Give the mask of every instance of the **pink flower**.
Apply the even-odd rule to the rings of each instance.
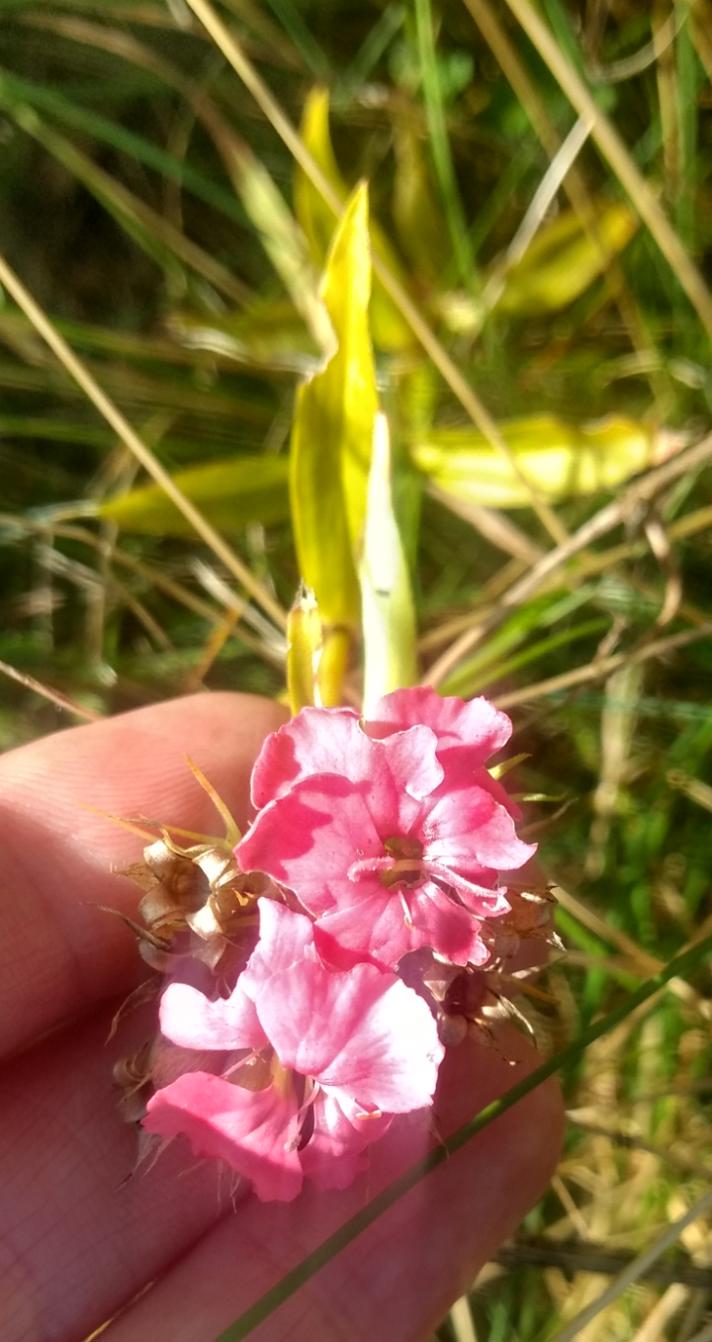
[[[266,739],[254,766],[251,783],[253,804],[257,810],[286,793],[299,779],[317,773],[336,773],[357,782],[367,775],[371,757],[363,737],[383,739],[418,725],[429,727],[436,739],[437,760],[458,761],[473,769],[482,765],[510,739],[512,728],[510,719],[483,697],[467,701],[452,697],[443,697],[430,688],[422,686],[392,692],[378,701],[360,736],[354,735],[353,726],[360,720],[354,710],[307,708]]]
[[[211,1001],[189,984],[169,984],[161,1001],[161,1030],[166,1037],[183,1048],[252,1051],[230,1077],[190,1071],[152,1097],[144,1127],[163,1136],[188,1135],[197,1154],[216,1156],[250,1179],[261,1200],[289,1200],[298,1194],[305,1173],[323,1186],[346,1186],[361,1166],[364,1149],[383,1134],[393,1115],[427,1107],[433,1096],[442,1053],[433,1016],[424,1001],[394,975],[365,962],[345,972],[328,969],[318,953],[312,921],[270,900],[261,900],[259,943],[230,997]],[[257,1049],[262,1063],[254,1064]]]
[[[441,700],[432,691],[414,690],[389,695],[378,705],[380,740],[370,737],[350,710],[306,709],[266,741],[253,773],[253,799],[264,807],[235,851],[241,867],[264,871],[292,890],[334,945],[395,968],[403,955],[424,945],[455,964],[484,963],[489,954],[480,935],[480,919],[505,914],[510,907],[496,874],[522,866],[535,849],[517,839],[506,793],[489,776],[481,761],[508,736],[509,721],[483,700],[468,705],[456,700]],[[405,724],[416,712],[426,715],[430,724]],[[462,738],[468,729],[476,739],[467,743]],[[396,725],[387,731],[389,716]]]

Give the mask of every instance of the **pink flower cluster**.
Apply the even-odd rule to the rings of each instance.
[[[500,873],[520,868],[535,850],[515,835],[516,809],[484,764],[510,738],[510,720],[482,698],[466,702],[417,687],[384,696],[366,724],[352,710],[307,708],[266,740],[252,772],[252,800],[258,814],[235,851],[241,870],[265,872],[275,882],[270,895],[259,898],[259,939],[227,998],[211,996],[189,983],[173,982],[162,993],[160,1029],[170,1043],[210,1058],[210,1070],[188,1070],[151,1097],[143,1127],[164,1137],[187,1134],[196,1153],[219,1158],[250,1180],[259,1198],[287,1200],[297,1195],[306,1176],[322,1187],[347,1186],[367,1161],[367,1149],[400,1114],[427,1109],[432,1100],[444,1051],[428,982],[492,962],[498,918],[506,921],[512,906]]]

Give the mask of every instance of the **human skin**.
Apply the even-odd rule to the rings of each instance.
[[[217,831],[215,812],[187,766],[193,758],[244,825],[249,817],[249,770],[263,737],[283,721],[283,711],[266,700],[235,694],[202,694],[59,733],[0,757],[0,1326],[2,1342],[77,1342],[110,1318],[102,1342],[212,1342],[216,1335],[396,1175],[423,1155],[431,1135],[448,1133],[537,1064],[537,1056],[517,1033],[505,1036],[498,1052],[469,1042],[450,1052],[443,1068],[429,1137],[420,1122],[406,1117],[372,1148],[371,1171],[344,1192],[306,1191],[290,1205],[261,1204],[247,1192],[234,1197],[215,1165],[196,1162],[182,1140],[173,1144],[150,1168],[133,1173],[136,1134],[118,1119],[111,1065],[144,1038],[147,1019],[136,1012],[108,1044],[107,1035],[117,1005],[143,975],[132,933],[105,908],[134,913],[139,891],[120,871],[141,856],[142,840],[98,812],[164,822],[208,833]],[[531,1093],[402,1198],[251,1334],[258,1341],[421,1342],[544,1191],[556,1162],[561,1143],[562,1107],[556,1084],[547,1083]]]

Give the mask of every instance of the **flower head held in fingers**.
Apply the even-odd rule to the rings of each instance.
[[[517,809],[485,764],[510,739],[510,720],[482,698],[467,703],[418,687],[384,696],[366,722],[350,709],[306,708],[265,741],[251,776],[255,820],[234,848],[234,866],[220,898],[218,956],[205,954],[205,905],[196,926],[187,924],[196,946],[170,962],[174,979],[163,992],[160,1009],[161,1041],[155,1049],[154,1084],[143,1122],[146,1132],[165,1139],[182,1133],[200,1156],[216,1157],[249,1181],[261,1199],[290,1200],[308,1177],[322,1187],[346,1186],[364,1166],[370,1146],[407,1113],[426,1121],[445,1048],[480,1026],[502,966],[517,949],[520,930],[529,926],[520,891],[507,875],[521,867],[535,850],[516,834]],[[243,900],[247,872],[251,903],[235,925],[248,935],[241,941],[230,922],[230,891]],[[152,1087],[141,1067],[142,1087]]]

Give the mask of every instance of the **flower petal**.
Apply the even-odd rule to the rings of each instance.
[[[260,1201],[291,1201],[300,1192],[303,1178],[297,1147],[299,1138],[299,1110],[294,1092],[271,1085],[259,1091],[248,1090],[208,1073],[188,1072],[155,1094],[148,1103],[148,1113],[142,1124],[147,1131],[165,1137],[184,1135],[189,1138],[195,1156],[220,1158],[234,1170],[250,1180]]]
[[[252,1001],[244,992],[239,981],[229,998],[211,1000],[196,988],[184,983],[170,983],[163,992],[160,1004],[160,1029],[165,1037],[181,1047],[196,1050],[218,1050],[231,1051],[246,1048],[261,1049],[267,1042]]]
[[[358,778],[364,776],[367,768],[361,767],[361,756],[369,751],[369,740],[360,725],[358,715],[349,708],[326,709],[309,707],[302,710],[286,724],[266,738],[253,769],[251,784],[253,805],[258,809],[281,796],[302,778],[313,774],[332,773],[348,778],[355,769]]]
[[[283,1064],[367,1106],[390,1112],[405,1112],[428,1105],[432,1097],[443,1052],[434,1020],[426,1004],[392,974],[363,963],[344,973],[329,971],[315,957],[271,978],[257,1002],[261,1022]]]
[[[526,844],[517,838],[512,818],[505,809],[495,801],[489,790],[476,786],[461,791],[447,792],[444,784],[440,794],[423,821],[424,858],[451,870],[470,869],[474,866],[493,868],[499,870],[513,870],[523,865],[536,852],[536,845]]]
[[[363,730],[356,714],[350,709],[306,708],[288,723],[267,738],[254,766],[251,784],[253,805],[259,809],[289,792],[298,782],[315,775],[332,774],[366,786],[365,792],[374,808],[382,812],[387,799],[381,795],[383,788],[404,790],[417,799],[427,795],[442,782],[443,770],[436,757],[437,739],[428,727],[417,723],[402,733],[390,734],[387,742],[374,742]]]
[[[358,886],[353,886],[339,905],[319,916],[316,926],[319,934],[328,937],[330,941],[364,960],[371,957],[384,967],[396,969],[402,957],[423,944],[423,938],[407,919],[407,911],[397,889],[388,890],[377,882],[368,885],[361,881]]]
[[[409,901],[415,934],[414,945],[430,947],[437,954],[453,964],[464,965],[468,963],[479,965],[489,960],[489,952],[480,935],[480,924],[470,911],[446,895],[442,889],[433,882],[425,882],[410,893]]]
[[[332,907],[342,898],[350,899],[352,888],[347,872],[355,858],[383,856],[383,844],[367,806],[355,785],[334,775],[323,775],[296,785],[289,793],[265,807],[236,849],[238,861],[249,869],[265,871],[275,879],[294,890],[308,911],[316,914]],[[377,877],[366,878],[377,884]]]
[[[472,767],[483,763],[509,740],[512,728],[510,719],[482,696],[466,702],[456,697],[442,697],[435,690],[424,686],[395,691],[383,697],[375,706],[366,726],[369,735],[381,739],[418,723],[431,727],[437,738],[439,751],[461,746],[465,750]]]
[[[259,902],[260,934],[257,944],[240,979],[240,986],[253,1002],[259,994],[263,984],[268,978],[301,961],[313,946],[313,923],[307,916],[290,911],[285,905],[262,898]]]

